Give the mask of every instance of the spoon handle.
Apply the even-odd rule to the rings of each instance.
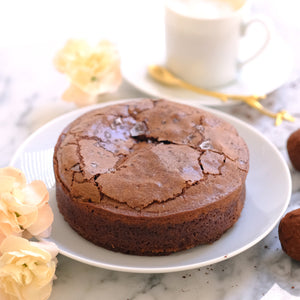
[[[188,89],[197,93],[217,98],[225,102],[230,99],[232,100],[236,100],[246,102],[248,102],[249,98],[258,100],[263,99],[267,96],[263,95],[261,96],[253,95],[249,96],[245,95],[239,95],[229,94],[213,91],[200,88],[181,80],[179,80],[177,84],[183,88]]]
[[[181,87],[192,91],[197,93],[212,97],[218,98],[224,102],[225,102],[228,100],[228,96],[225,94],[218,92],[208,90],[198,87],[195,86],[186,82],[179,80],[178,83]],[[236,100],[238,100],[237,98]]]
[[[263,114],[275,119],[275,125],[277,126],[281,124],[283,120],[288,120],[286,121],[294,122],[294,118],[284,110],[280,111],[276,113],[270,111],[263,106],[259,101],[260,100],[265,98],[265,95],[260,96],[256,95],[235,95],[222,93],[220,92],[212,91],[200,88],[188,83],[178,79],[178,86],[192,91],[201,94],[217,98],[225,102],[229,99],[241,101],[254,108]]]

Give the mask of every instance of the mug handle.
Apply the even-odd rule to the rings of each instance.
[[[265,49],[269,43],[271,38],[271,35],[269,27],[266,22],[259,17],[253,17],[255,18],[251,19],[242,25],[241,32],[241,36],[245,36],[247,32],[247,30],[252,24],[257,23],[261,24],[262,26],[265,30],[266,34],[265,39],[263,43],[259,49],[251,56],[245,60],[241,62],[239,62],[239,67],[243,67],[246,64],[250,62],[262,53]]]

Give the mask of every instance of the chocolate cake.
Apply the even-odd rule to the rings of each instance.
[[[245,182],[249,165],[248,148],[233,126],[219,118],[201,109],[169,101],[144,99],[139,101],[126,102],[93,110],[81,116],[64,129],[57,142],[54,154],[54,168],[56,180],[56,193],[59,210],[71,227],[84,238],[104,248],[124,253],[140,255],[164,255],[215,241],[238,220],[245,200]]]

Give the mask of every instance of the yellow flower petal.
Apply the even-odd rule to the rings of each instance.
[[[68,102],[74,102],[76,105],[80,107],[93,104],[97,102],[97,96],[91,95],[87,93],[82,91],[81,89],[76,86],[72,84],[71,84],[69,88],[63,93],[62,98],[64,100]]]
[[[46,243],[47,245],[45,248],[45,243],[30,242],[27,240],[22,238],[10,236],[5,239],[0,246],[0,250],[3,254],[0,258],[0,295],[4,295],[8,296],[8,299],[37,300],[46,300],[50,296],[52,287],[52,282],[55,276],[56,262],[57,247],[52,243]],[[46,250],[51,248],[51,251]],[[6,298],[2,297],[1,300]]]
[[[7,220],[9,219],[5,217],[4,220],[2,219],[3,215],[0,214],[0,222],[1,226],[0,228],[0,232],[6,236],[13,235],[17,235],[21,233],[22,231],[22,229],[17,225],[19,224],[11,222],[11,220]],[[1,244],[1,239],[0,242]]]
[[[0,299],[3,300],[12,300],[12,299],[8,294],[4,293],[5,292],[0,289]]]
[[[47,202],[49,198],[49,195],[46,187],[43,181],[33,181],[25,187],[22,191],[24,194],[25,200],[27,205],[37,206],[43,204]]]
[[[5,192],[9,192],[13,190],[14,186],[15,180],[12,176],[8,176],[0,175],[0,183],[1,181],[0,190],[0,194]]]
[[[50,253],[52,259],[56,257],[58,254],[58,249],[56,245],[52,242],[46,241],[41,241],[39,242],[38,243],[38,247]],[[37,242],[32,242],[30,243],[34,246],[36,243]]]
[[[48,203],[43,206],[39,208],[38,213],[38,217],[37,219],[31,226],[27,227],[27,231],[31,233],[34,236],[36,236],[47,230],[50,227],[53,222],[54,217],[53,214],[52,210],[49,204]]]
[[[23,214],[18,217],[17,216],[17,221],[20,228],[26,229],[31,226],[37,221],[38,217],[38,208],[37,208],[31,213]]]
[[[2,232],[2,230],[0,230],[0,245],[4,239],[5,239],[7,235]],[[1,251],[0,253],[1,255]],[[1,300],[1,296],[0,298]]]
[[[34,181],[30,184],[26,184],[26,179],[24,175],[20,170],[10,167],[0,169],[0,184],[1,188],[0,197],[0,227],[1,237],[0,241],[3,240],[3,236],[14,235],[20,236],[23,231],[30,227],[31,228],[29,232],[32,234],[45,232],[50,226],[53,221],[53,214],[48,203],[49,198],[49,194],[45,185],[42,181]],[[38,216],[40,212],[42,216]]]
[[[92,103],[96,100],[95,96],[101,94],[115,91],[121,83],[122,79],[120,68],[120,57],[116,47],[108,41],[102,41],[95,47],[90,47],[85,41],[79,40],[69,40],[61,51],[59,51],[55,58],[54,63],[58,71],[66,74],[69,78],[71,82],[71,87],[63,94],[63,100],[72,101],[81,106],[85,103],[86,105]],[[89,97],[85,94],[91,95]]]
[[[16,187],[21,187],[26,184],[26,178],[24,174],[18,169],[11,167],[0,168],[0,176],[8,176],[14,178],[15,183]]]

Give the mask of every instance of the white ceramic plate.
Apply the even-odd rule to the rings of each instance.
[[[161,33],[153,33],[154,38],[150,38],[148,41],[141,41],[137,44],[128,43],[130,47],[123,46],[122,51],[122,72],[125,79],[136,88],[154,97],[167,99],[176,101],[191,100],[201,105],[212,106],[224,106],[233,105],[239,103],[238,101],[231,101],[223,102],[218,99],[202,95],[186,90],[179,88],[165,86],[157,82],[148,75],[147,70],[148,66],[154,64],[164,65],[165,57],[164,38]],[[214,90],[226,93],[231,94],[252,95],[265,95],[273,91],[286,82],[292,70],[293,64],[293,60],[291,51],[281,38],[271,29],[271,37],[269,43],[262,53],[243,67],[239,73],[236,80],[231,84]],[[263,38],[261,28],[254,29],[249,37],[245,37],[241,43],[240,60],[244,61],[252,55],[259,47]]]
[[[288,167],[278,151],[264,136],[246,124],[235,118],[217,111],[206,109],[234,125],[248,144],[250,152],[250,169],[246,184],[246,197],[245,206],[238,222],[217,241],[210,245],[201,246],[164,257],[142,257],[117,253],[96,246],[85,240],[72,230],[60,214],[56,206],[54,173],[52,167],[52,161],[53,149],[59,135],[64,127],[81,114],[91,109],[108,105],[108,103],[77,110],[62,116],[45,125],[28,138],[21,146],[12,159],[11,164],[25,172],[28,181],[39,179],[45,181],[50,193],[50,203],[54,212],[54,220],[52,234],[49,240],[55,242],[60,249],[60,253],[81,262],[108,269],[130,272],[150,273],[171,272],[195,268],[221,261],[241,253],[261,240],[273,229],[287,208],[291,193],[291,181]],[[113,104],[118,102],[109,102]]]

